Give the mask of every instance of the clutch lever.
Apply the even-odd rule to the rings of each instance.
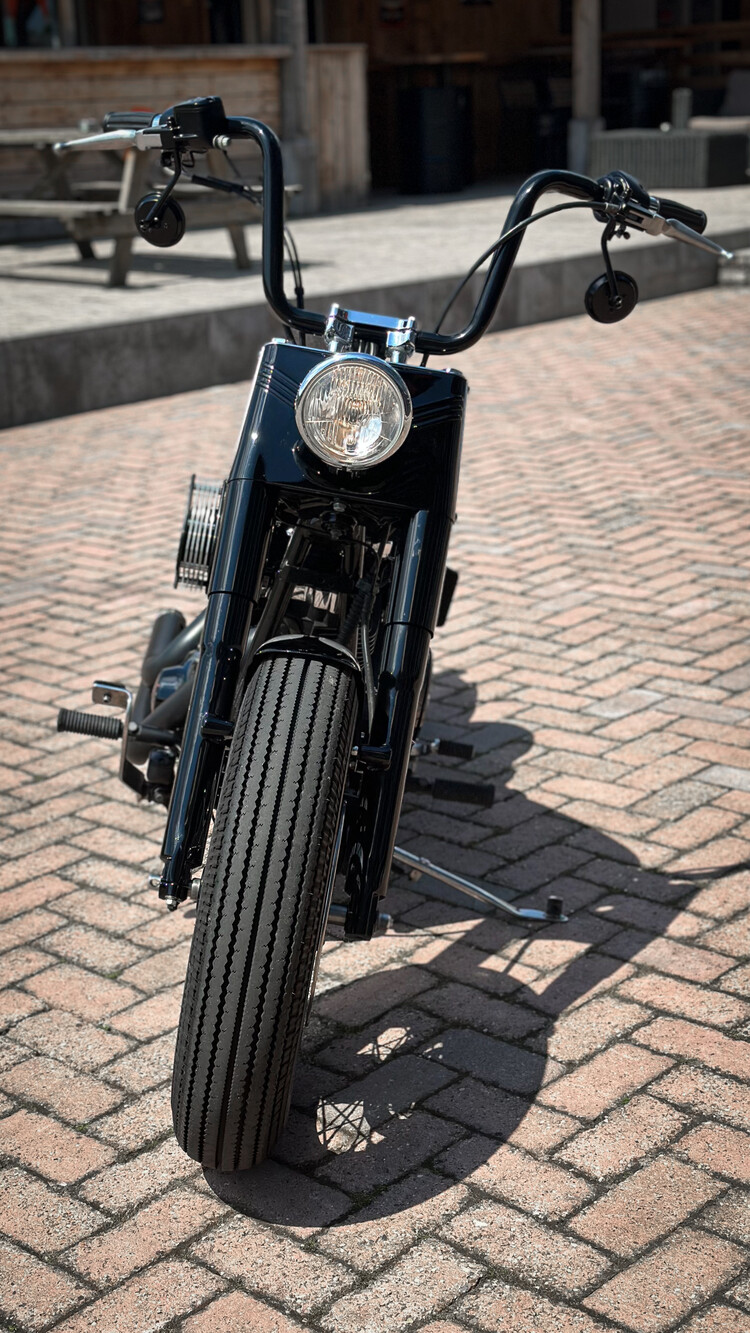
[[[734,260],[734,255],[719,244],[707,238],[678,220],[666,218],[639,205],[628,201],[625,220],[626,224],[654,236],[661,235],[690,244],[709,253],[717,255],[729,261]]]

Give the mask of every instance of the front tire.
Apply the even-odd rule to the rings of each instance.
[[[239,711],[199,897],[196,921],[177,1036],[172,1096],[174,1129],[182,1149],[205,1166],[223,1171],[245,1169],[264,1160],[283,1130],[288,1112],[296,1057],[301,1037],[357,713],[357,687],[349,671],[313,658],[280,657],[262,661],[253,675]]]

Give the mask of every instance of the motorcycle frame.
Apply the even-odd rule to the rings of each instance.
[[[175,745],[190,687],[187,680],[149,714],[150,690],[160,669],[181,661],[202,635],[199,664],[180,741],[182,750],[162,849],[165,867],[158,889],[171,908],[184,901],[204,852],[237,700],[260,653],[321,655],[356,673],[368,727],[356,749],[357,791],[346,793],[345,809],[357,811],[347,835],[348,933],[370,936],[387,883],[396,829],[429,655],[429,643],[438,616],[456,493],[466,385],[460,373],[425,371],[427,357],[465,351],[489,329],[538,199],[553,189],[591,208],[606,228],[602,241],[612,310],[622,306],[606,248],[607,239],[629,228],[675,237],[731,259],[721,246],[704,238],[705,214],[673,201],[651,197],[635,179],[618,171],[596,180],[569,171],[540,171],[524,183],[511,205],[500,240],[483,257],[493,255],[473,313],[464,329],[454,335],[418,330],[414,322],[333,309],[328,316],[290,304],[284,290],[284,186],[280,143],[270,128],[251,117],[226,117],[219,98],[198,98],[162,113],[55,148],[98,148],[102,142],[141,148],[159,145],[173,165],[173,180],[158,197],[148,197],[148,215],[137,219],[145,238],[170,207],[179,224],[180,213],[170,196],[185,161],[192,168],[194,153],[231,147],[233,139],[252,139],[261,149],[263,169],[262,269],[265,298],[284,326],[302,333],[302,345],[277,339],[263,351],[226,494],[205,613],[187,627],[178,612],[169,613],[155,622],[136,701],[130,699],[123,729],[123,779],[140,794],[160,799],[169,786],[144,779],[127,756],[143,762],[152,743]],[[365,473],[332,470],[310,455],[294,427],[295,398],[303,378],[326,353],[303,346],[307,333],[325,338],[334,353],[343,334],[345,351],[366,352],[400,364],[416,351],[424,356],[420,369],[400,367],[417,407],[410,432],[395,455]],[[293,579],[323,529],[334,535],[342,511],[350,523],[348,541],[364,552],[367,535],[378,523],[399,536],[398,569],[379,647],[376,691],[367,624],[360,625],[362,668],[344,645],[305,635],[279,635]],[[271,537],[283,512],[292,519],[286,553],[271,575],[259,621],[254,624]],[[562,919],[560,901],[551,897],[546,913],[516,908],[443,870],[439,877],[523,919]],[[195,183],[244,195],[245,185],[194,175]],[[63,709],[61,729],[95,732]],[[340,638],[348,637],[351,614],[339,622]],[[415,869],[413,856],[399,849],[398,861]],[[349,607],[362,610],[349,588]],[[124,693],[118,685],[101,689]]]
[[[356,802],[347,801],[347,848],[348,933],[369,939],[377,917],[377,903],[386,891],[420,695],[439,606],[455,502],[467,385],[459,372],[398,366],[416,404],[410,433],[392,459],[364,473],[335,474],[301,450],[294,419],[294,398],[305,373],[326,353],[277,340],[262,353],[227,491],[208,597],[201,650],[162,847],[164,869],[158,893],[174,908],[188,896],[193,871],[202,864],[251,627],[269,541],[280,499],[295,494],[298,505],[324,497],[351,506],[355,518],[366,520],[379,505],[395,519],[404,541],[379,667],[378,685]],[[228,118],[226,135],[213,138],[215,148],[228,148],[235,138],[253,139],[261,149],[263,176],[263,286],[268,303],[285,325],[305,334],[325,336],[328,320],[323,314],[290,305],[283,282],[283,171],[279,141],[268,127],[253,118]],[[455,336],[414,331],[413,350],[439,356],[465,350],[479,339],[490,324],[522,240],[520,234],[495,254],[470,323]],[[505,230],[530,216],[541,194],[556,188],[579,199],[590,198],[592,181],[575,173],[548,171],[532,177],[517,196],[506,221]],[[353,345],[383,355],[388,338],[384,320],[358,314]],[[264,619],[264,637],[274,638],[282,614]]]
[[[467,385],[459,371],[398,366],[414,403],[411,430],[397,452],[383,463],[361,472],[330,468],[305,447],[295,423],[294,404],[298,386],[328,353],[277,339],[262,350],[233,465],[226,484],[195,682],[182,736],[181,751],[162,848],[164,870],[158,892],[172,906],[187,898],[194,870],[201,865],[239,698],[260,656],[304,653],[352,664],[361,681],[361,667],[340,645],[316,638],[284,634],[285,587],[305,582],[306,560],[320,530],[365,533],[368,544],[387,531],[397,551],[396,572],[381,626],[372,716],[362,681],[359,738],[347,802],[343,846],[346,850],[347,933],[369,939],[375,926],[379,901],[385,894],[432,634],[437,621],[455,507]],[[292,517],[286,554],[263,605],[262,581],[271,535]],[[340,538],[339,546],[354,545],[351,535]]]
[[[630,228],[673,236],[730,258],[721,246],[702,237],[706,215],[669,200],[650,197],[637,180],[619,171],[596,180],[568,171],[541,171],[525,182],[511,205],[500,240],[483,257],[493,255],[474,310],[466,327],[454,335],[418,330],[414,321],[333,309],[328,316],[290,304],[284,290],[284,184],[280,143],[270,128],[252,117],[226,117],[220,98],[196,98],[158,115],[56,148],[99,147],[103,141],[141,148],[158,144],[173,166],[173,179],[160,195],[147,197],[148,213],[136,220],[145,237],[170,214],[179,232],[181,212],[170,196],[185,161],[192,167],[195,152],[229,149],[234,139],[251,139],[260,147],[263,167],[263,286],[268,303],[287,329],[302,333],[302,345],[277,339],[263,351],[226,494],[204,616],[186,628],[179,613],[169,613],[154,625],[137,698],[126,706],[121,777],[140,794],[160,799],[170,784],[142,777],[131,760],[154,741],[174,747],[188,680],[148,714],[151,683],[158,669],[179,660],[178,647],[202,637],[199,663],[181,736],[181,753],[162,850],[165,867],[158,890],[171,908],[187,898],[194,870],[202,862],[238,698],[259,653],[323,655],[357,674],[368,727],[356,749],[359,778],[344,803],[355,827],[347,829],[348,933],[370,937],[388,881],[396,830],[433,633],[438,616],[456,494],[466,386],[460,373],[426,371],[426,358],[466,350],[489,329],[538,199],[553,189],[591,208],[606,227],[602,243],[610,295],[607,311],[625,313],[606,249],[607,239]],[[423,353],[422,368],[401,371],[417,406],[409,433],[395,455],[365,472],[332,469],[309,454],[297,431],[294,411],[297,393],[306,375],[326,353],[303,345],[307,333],[326,339],[329,351],[365,352],[401,364],[414,352]],[[316,537],[327,528],[364,552],[373,523],[399,535],[398,572],[379,641],[377,687],[371,661],[370,622],[350,585],[349,612],[339,617],[338,638],[360,633],[362,669],[345,645],[313,637],[280,635],[295,573],[301,572]],[[286,553],[269,580],[264,607],[254,625],[270,543],[281,513],[292,519]],[[244,195],[244,185],[195,175],[197,183]],[[62,711],[62,729],[89,731],[88,725]],[[510,915],[539,915],[492,898]],[[560,919],[560,902],[551,898],[544,919]],[[183,628],[169,641],[170,617]],[[159,778],[170,766],[154,762]],[[410,854],[399,851],[400,862],[411,865]],[[342,512],[350,525],[344,534]]]

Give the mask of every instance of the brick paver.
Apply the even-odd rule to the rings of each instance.
[[[628,324],[603,330],[582,319],[490,337],[463,359],[473,387],[452,560],[462,575],[451,616],[437,639],[429,732],[473,741],[477,757],[461,768],[498,788],[491,811],[409,799],[400,829],[402,843],[497,884],[532,906],[559,892],[573,911],[570,923],[527,935],[498,918],[433,897],[428,884],[393,876],[394,933],[369,945],[327,945],[288,1131],[275,1160],[256,1172],[206,1177],[176,1148],[169,1125],[169,1072],[193,912],[165,915],[144,881],[157,856],[164,815],[129,802],[107,744],[54,733],[57,706],[85,707],[95,674],[134,682],[152,614],[176,601],[189,612],[200,600],[171,591],[172,562],[189,472],[224,474],[247,391],[243,384],[4,433],[0,445],[6,503],[0,543],[0,707],[0,1020],[0,1324],[19,1330],[303,1333],[511,1331],[515,1333],[739,1333],[748,1321],[750,1082],[750,380],[742,348],[750,341],[750,304],[741,289],[720,289],[644,305]]]

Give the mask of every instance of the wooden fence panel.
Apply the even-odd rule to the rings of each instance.
[[[359,45],[313,45],[308,48],[308,79],[311,134],[317,146],[321,202],[325,209],[340,209],[359,205],[369,192],[370,180],[366,61],[366,47]]]
[[[191,97],[215,93],[222,97],[229,114],[249,114],[281,130],[280,64],[289,52],[280,47],[141,48],[82,48],[0,51],[0,129],[75,127],[82,121],[97,120],[112,109],[160,109]],[[311,135],[317,146],[321,202],[327,210],[359,204],[370,188],[367,106],[366,48],[359,45],[309,46],[308,70]],[[0,195],[16,195],[34,176],[33,164],[26,154],[4,152]],[[85,178],[92,169],[101,175],[101,164],[94,157],[90,166],[79,159],[76,168]]]
[[[280,130],[280,61],[286,57],[286,48],[209,47],[202,48],[70,48],[63,50],[0,50],[0,129],[75,127],[83,120],[99,121],[106,111],[132,109],[162,110],[184,99],[215,93],[223,98],[228,114],[250,114]],[[36,175],[33,159],[27,154],[4,151],[0,168],[2,174],[1,195],[21,194]],[[75,170],[83,177],[103,171],[98,157],[92,154],[91,163],[79,157]]]

